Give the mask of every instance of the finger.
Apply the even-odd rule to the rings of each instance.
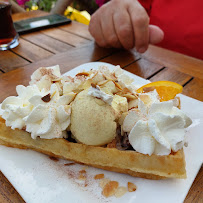
[[[157,26],[153,25],[149,25],[149,42],[152,44],[156,44],[161,42],[164,38],[164,32]]]
[[[124,9],[122,10],[116,10],[118,11],[114,12],[113,19],[115,31],[122,46],[126,49],[130,49],[134,47],[134,42],[133,29],[132,27],[130,18],[128,12]]]
[[[130,15],[134,32],[135,44],[136,50],[142,53],[146,51],[148,47],[149,41],[149,18],[144,8],[138,3],[135,5],[133,5],[137,7],[134,7],[132,6],[128,8],[129,15]]]
[[[103,35],[105,39],[105,40],[109,46],[116,48],[121,48],[122,46],[116,33],[113,20],[113,12],[111,8],[109,11],[107,10],[103,13],[103,17],[101,21],[101,27]]]
[[[97,18],[97,13],[95,13],[91,18],[89,26],[89,31],[90,33],[94,38],[97,44],[102,47],[106,47],[107,45],[107,43],[103,35],[102,29],[101,26],[100,18],[98,16]]]

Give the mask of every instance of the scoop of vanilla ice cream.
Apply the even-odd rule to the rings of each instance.
[[[112,106],[107,103],[102,101],[98,102],[98,99],[88,94],[88,90],[84,90],[77,95],[72,105],[71,122],[71,131],[77,141],[89,145],[102,145],[106,144],[110,142],[115,138],[117,125],[115,120],[116,118],[116,113]]]

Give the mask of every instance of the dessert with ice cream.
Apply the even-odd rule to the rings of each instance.
[[[182,87],[175,83],[163,81],[148,84],[138,89],[135,81],[131,78],[118,66],[111,70],[103,65],[97,69],[88,71],[84,70],[78,73],[73,77],[61,74],[58,66],[40,68],[33,73],[30,82],[28,86],[18,85],[16,88],[17,96],[10,96],[3,101],[1,107],[0,132],[0,144],[12,147],[32,149],[43,153],[57,157],[71,160],[104,169],[128,174],[135,176],[154,179],[167,178],[185,178],[186,176],[184,155],[183,148],[185,141],[186,129],[192,122],[190,118],[180,109],[180,99],[175,95],[181,92]]]

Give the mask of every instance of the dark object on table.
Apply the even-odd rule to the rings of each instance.
[[[54,14],[46,16],[32,18],[24,20],[18,21],[15,22],[14,25],[16,29],[16,30],[19,34],[23,34],[35,31],[41,30],[41,29],[53,27],[70,23],[71,21],[71,20],[61,15],[57,14]]]
[[[13,25],[13,23],[11,15],[11,4],[8,2],[3,2],[5,1],[1,2],[0,3],[0,50],[8,50],[8,49],[16,47],[18,44],[18,35]]]

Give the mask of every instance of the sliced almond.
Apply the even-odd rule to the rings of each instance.
[[[95,78],[98,73],[98,71],[94,72],[96,73],[92,73],[95,74],[91,77],[93,80],[94,76]]]
[[[123,91],[124,95],[126,93],[131,93],[131,92],[126,86],[124,89],[123,87]]]
[[[56,78],[52,79],[52,82],[55,82],[53,83],[61,81],[61,78]]]
[[[104,178],[104,174],[98,174],[94,176],[94,178],[95,180],[99,179],[103,179]]]
[[[83,83],[82,87],[84,90],[88,89],[91,85],[92,81],[90,78],[89,80],[87,80]]]
[[[105,80],[98,82],[97,85],[102,86],[106,84],[106,83],[110,81],[108,80]]]
[[[86,170],[82,169],[84,170],[80,170],[79,173],[84,174],[86,174]]]
[[[123,94],[123,97],[126,97],[128,100],[129,101],[136,99],[136,98],[133,94],[129,93],[125,93],[127,94]]]
[[[78,179],[81,180],[86,180],[86,176],[83,174],[79,174]]]
[[[119,85],[121,84],[119,84],[113,80],[114,83],[116,87],[120,90],[122,90],[122,87]]]
[[[77,76],[87,76],[85,77],[89,76],[89,73],[88,72],[81,72],[76,75]]]
[[[86,170],[80,170],[79,173],[78,179],[81,180],[86,180]]]
[[[143,92],[147,93],[148,92],[153,91],[155,88],[155,86],[150,86],[152,87],[145,87],[143,88]]]
[[[110,81],[112,81],[112,78],[104,74],[102,74],[104,78]]]
[[[104,178],[100,180],[99,185],[101,188],[105,188],[104,187],[108,182],[110,182],[110,179],[106,178]]]
[[[130,182],[128,182],[128,191],[131,192],[135,191],[137,189],[136,185]]]
[[[134,99],[134,100],[129,101],[128,106],[128,110],[132,109],[133,108],[137,108],[138,106],[139,100],[138,99]]]
[[[118,198],[123,196],[127,191],[127,188],[122,186],[118,187],[116,191],[115,196],[116,197]]]
[[[111,181],[107,183],[104,187],[102,193],[105,197],[109,197],[114,195],[119,185],[120,184],[116,181]]]

